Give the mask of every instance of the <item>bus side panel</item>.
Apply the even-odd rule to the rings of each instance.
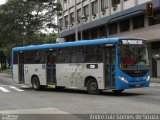
[[[99,90],[100,89],[104,89],[105,84],[104,71],[104,64],[102,63],[86,63],[84,67],[85,68],[82,73],[83,79],[84,81],[86,77],[87,79],[88,76],[92,76],[93,77],[97,80]]]
[[[19,79],[18,75],[19,77],[19,72],[18,68],[19,68],[18,64],[14,64],[13,67],[12,71],[13,69],[12,73],[13,71],[13,80],[17,83],[19,83]]]
[[[31,79],[33,75],[34,75],[38,76],[40,83],[40,85],[46,85],[46,65],[44,64],[33,64],[35,65],[31,64],[24,64],[24,74],[25,84],[31,84]]]
[[[103,63],[98,64],[96,63],[84,63],[86,64],[78,63],[72,63],[70,64],[57,64],[56,67],[56,74],[57,82],[57,86],[61,86],[74,87],[84,88],[85,79],[89,76],[91,76],[95,78],[97,80],[99,89],[104,89],[104,86]],[[95,66],[93,65],[97,66],[96,68],[92,68],[93,67]],[[91,69],[90,67],[91,66]]]
[[[61,86],[72,87],[76,87],[76,81],[73,81],[73,77],[72,79],[71,75],[72,77],[71,73],[75,71],[75,66],[71,66],[68,64],[56,64],[56,74],[57,86]]]

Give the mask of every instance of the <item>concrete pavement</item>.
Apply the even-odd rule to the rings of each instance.
[[[160,78],[156,77],[158,78],[152,77],[151,80],[151,82],[156,83],[160,83]]]
[[[21,92],[15,91],[12,90],[11,92],[6,92],[0,91],[0,113],[14,113],[16,114],[21,113],[21,114],[25,113],[27,114],[32,113],[36,114],[41,113],[53,113],[58,114],[62,113],[63,114],[67,113],[72,114],[86,114],[101,113],[99,114],[108,113],[143,113],[159,113],[160,105],[159,103],[160,99],[160,87],[158,86],[154,86],[146,88],[132,89],[125,90],[122,94],[118,95],[116,95],[111,91],[105,91],[100,95],[90,95],[84,90],[75,90],[69,89],[59,90],[55,89],[47,88],[41,91],[35,91],[31,89],[26,88],[24,89],[20,87],[22,86],[16,87],[25,91]],[[8,81],[11,81],[11,78],[4,77],[4,76],[0,74],[0,84],[6,86],[1,86],[4,88],[11,91],[10,86],[13,86],[13,83]],[[30,117],[26,116],[26,120],[30,119],[28,118]],[[158,84],[160,83],[155,83]],[[39,120],[41,119],[36,119]]]

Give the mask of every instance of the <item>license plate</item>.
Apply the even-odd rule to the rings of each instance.
[[[141,86],[142,85],[139,84],[135,85],[136,88],[141,87]]]

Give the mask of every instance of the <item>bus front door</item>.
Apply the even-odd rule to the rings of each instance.
[[[116,58],[115,54],[116,56],[115,46],[109,46],[105,48],[105,53],[104,51],[105,56],[104,54],[105,58],[105,61],[104,59],[105,63],[105,88],[108,89],[114,89],[115,87],[115,62],[116,64],[115,59],[116,61],[115,57]]]
[[[47,55],[46,53],[47,57],[46,55],[47,61],[47,84],[50,85],[55,85],[56,83],[56,67],[55,63],[56,57],[56,51],[47,51]]]
[[[21,51],[20,50],[18,57],[18,70],[19,76],[18,78],[19,80],[18,79],[19,83],[24,83],[24,53]]]

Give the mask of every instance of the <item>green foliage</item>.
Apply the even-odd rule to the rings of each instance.
[[[51,28],[56,29],[56,24],[53,22],[55,19],[56,14],[62,9],[60,4],[55,2],[57,1],[55,0],[49,0],[51,1],[45,3],[41,2],[29,1],[28,2],[23,0],[8,0],[6,4],[0,6],[0,33],[0,48],[5,48],[10,49],[13,47],[18,46],[22,46],[32,44],[41,44],[46,42],[47,43],[54,43],[57,35],[54,33],[46,37],[40,35],[42,29]]]
[[[56,43],[57,34],[55,33],[53,33],[51,34],[46,37],[45,36],[44,42],[47,43]]]
[[[55,33],[50,34],[46,35],[48,34],[34,34],[32,35],[30,40],[28,40],[33,42],[31,43],[35,45],[38,44],[53,43],[56,43],[57,34]]]

